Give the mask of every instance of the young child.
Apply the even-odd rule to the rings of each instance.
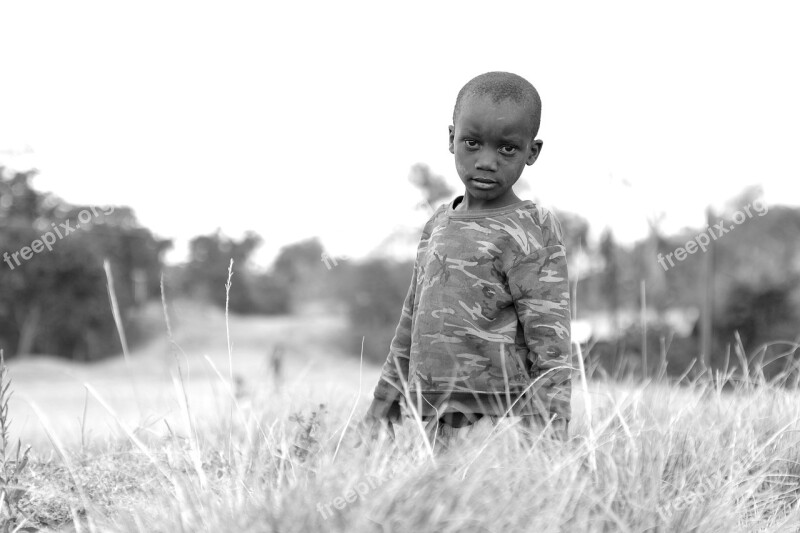
[[[463,195],[439,209],[425,225],[418,248],[412,280],[389,353],[364,422],[374,433],[381,424],[393,433],[392,423],[400,420],[400,401],[410,403],[442,440],[469,432],[470,427],[506,416],[519,416],[526,426],[551,424],[561,438],[567,438],[570,417],[571,375],[570,312],[566,254],[560,226],[552,214],[528,200],[522,201],[512,189],[525,167],[534,164],[544,144],[537,138],[542,104],[535,88],[519,75],[491,71],[469,81],[458,94],[449,133],[449,150],[454,154],[457,172],[466,189]]]

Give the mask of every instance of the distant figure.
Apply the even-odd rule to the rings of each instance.
[[[237,400],[242,399],[246,394],[245,386],[246,384],[244,378],[239,374],[234,374],[234,395]]]
[[[466,192],[445,206],[439,207],[424,227],[418,249],[413,275],[398,325],[371,404],[361,426],[374,437],[381,426],[393,435],[393,424],[400,421],[400,402],[414,402],[430,432],[444,447],[480,428],[490,428],[508,414],[519,418],[524,428],[549,423],[559,437],[567,439],[570,416],[571,380],[570,308],[566,253],[561,227],[554,215],[530,201],[519,199],[512,189],[526,166],[534,165],[544,143],[537,139],[542,104],[535,88],[521,76],[493,71],[470,80],[457,96],[448,143]],[[410,398],[402,398],[403,380],[407,381]]]
[[[278,343],[274,346],[269,359],[269,365],[272,376],[273,385],[277,388],[280,388],[283,380],[282,370],[283,366],[283,358],[285,351],[284,345],[282,343]]]

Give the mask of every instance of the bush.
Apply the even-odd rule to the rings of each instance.
[[[336,275],[339,276],[339,300],[344,303],[351,326],[351,335],[346,344],[346,350],[359,353],[364,336],[364,358],[381,364],[388,355],[389,346],[400,318],[402,306],[409,287],[413,270],[413,262],[398,262],[386,259],[373,259],[359,263],[344,263],[337,267]]]

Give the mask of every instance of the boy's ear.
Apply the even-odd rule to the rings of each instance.
[[[454,153],[454,127],[455,126],[451,125],[447,128],[449,129],[449,150],[453,155]]]
[[[526,161],[526,165],[530,166],[536,161],[538,157],[541,152],[543,145],[543,141],[537,139],[532,142],[527,160]]]

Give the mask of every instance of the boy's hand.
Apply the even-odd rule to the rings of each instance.
[[[386,432],[393,441],[395,437],[394,429],[391,422],[385,419],[380,419],[368,413],[357,426],[356,430],[358,434],[358,440],[353,447],[358,447],[367,439],[372,442],[377,441],[382,432]]]
[[[359,441],[354,447],[358,447],[366,437],[371,441],[377,441],[382,432],[387,432],[392,441],[396,438],[392,421],[399,421],[400,413],[399,404],[374,398],[364,417],[357,427]]]

